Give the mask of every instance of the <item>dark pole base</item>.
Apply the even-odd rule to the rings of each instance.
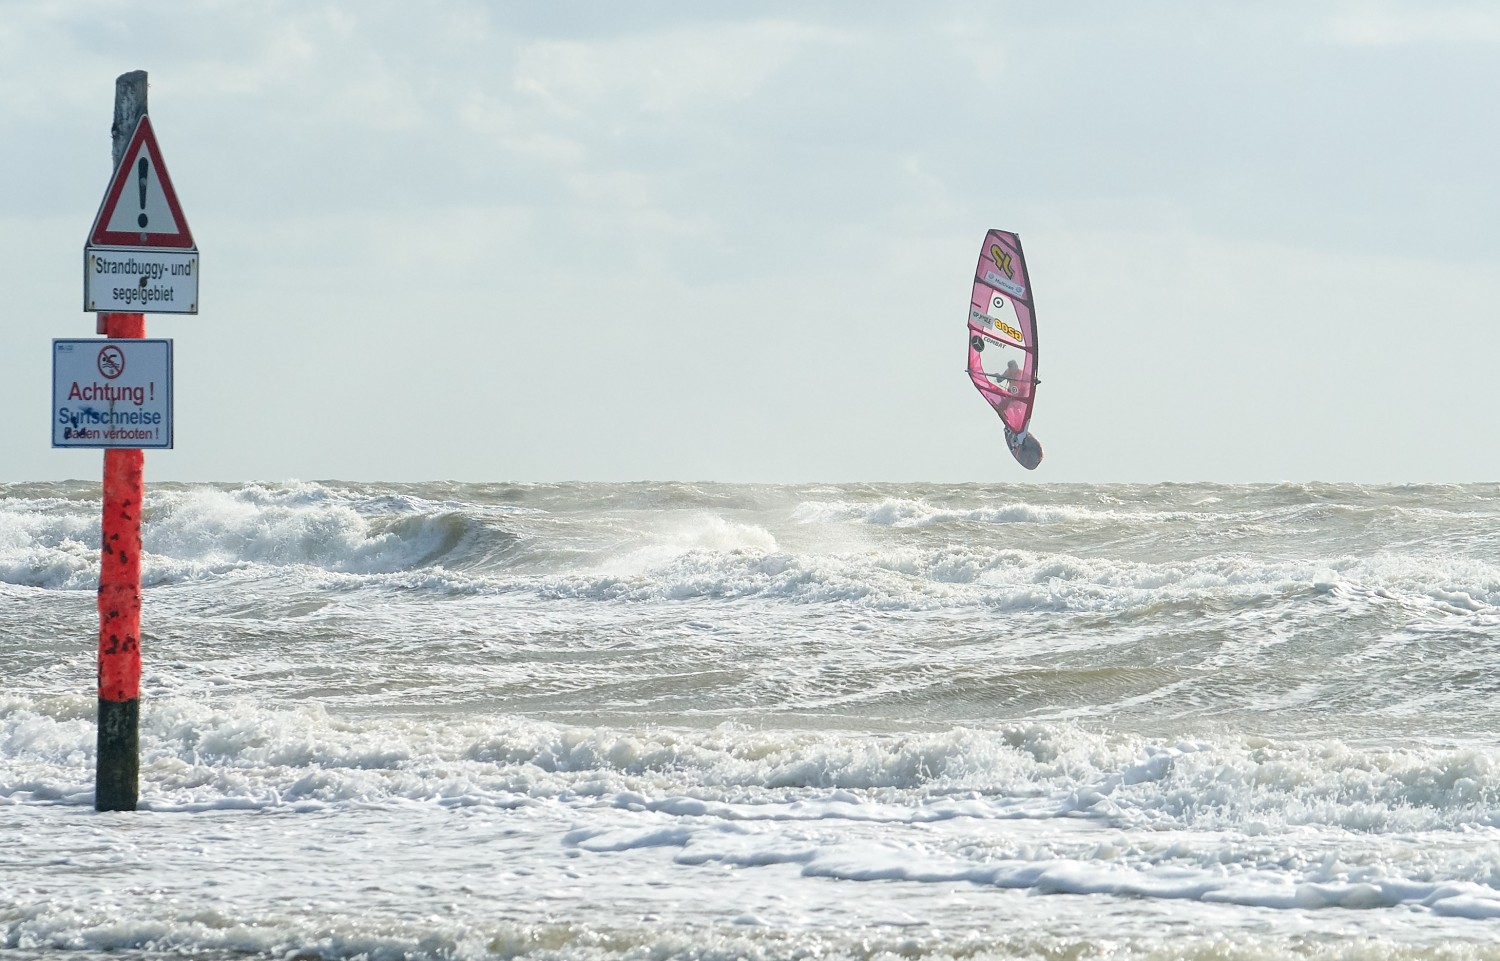
[[[98,724],[95,811],[135,811],[138,799],[139,758],[138,722],[139,718],[139,700],[111,701],[100,699],[98,703]]]

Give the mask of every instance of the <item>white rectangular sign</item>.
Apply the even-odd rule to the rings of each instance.
[[[53,366],[52,443],[53,448],[171,448],[173,444],[172,415],[172,341],[168,339],[93,339],[54,339]]]
[[[198,310],[199,255],[197,249],[179,250],[155,248],[87,246],[85,250],[84,277],[84,310],[96,312],[169,313],[197,314]]]

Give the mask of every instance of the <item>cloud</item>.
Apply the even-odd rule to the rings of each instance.
[[[812,46],[839,42],[839,34],[816,26],[783,21],[751,22],[660,29],[603,41],[545,41],[526,44],[515,68],[514,90],[562,117],[597,122],[603,114],[623,120],[631,113],[682,121],[752,98],[786,64]]]
[[[80,245],[107,179],[109,103],[118,72],[148,68],[158,137],[203,254],[203,315],[151,320],[152,333],[179,337],[180,449],[159,461],[176,476],[387,476],[776,479],[987,476],[1010,465],[957,361],[974,245],[990,225],[1020,230],[1034,263],[1047,385],[1037,413],[1053,479],[1368,476],[1383,464],[1382,434],[1432,431],[1422,406],[1384,401],[1359,365],[1389,377],[1414,355],[1369,347],[1415,337],[1461,357],[1424,357],[1447,411],[1488,405],[1464,358],[1488,349],[1489,264],[1500,251],[1500,192],[1489,166],[1500,134],[1475,121],[1500,78],[1480,7],[1120,4],[938,5],[774,3],[749,9],[664,1],[651,4],[196,3],[145,22],[106,0],[8,4],[0,35],[7,68],[37,79],[0,104],[7,237],[0,249],[18,325],[0,359],[0,407],[35,410],[46,336],[88,333],[93,319],[78,311]],[[1359,419],[1350,434],[1251,449],[1243,438],[1262,426],[1261,363],[1268,349],[1306,383],[1296,417]],[[1119,362],[1145,363],[1163,378],[1131,389],[1165,447],[1133,441],[1113,423],[1128,407],[1109,371]],[[1457,476],[1500,461],[1472,445],[1432,446],[1430,462]],[[24,477],[70,469],[80,455],[27,448],[8,463]]]
[[[1331,43],[1359,47],[1458,46],[1492,46],[1500,44],[1500,11],[1489,5],[1462,5],[1445,7],[1439,4],[1421,5],[1358,4],[1333,15],[1322,23],[1322,33]]]

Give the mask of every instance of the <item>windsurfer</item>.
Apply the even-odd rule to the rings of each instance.
[[[997,381],[1007,381],[1009,392],[1014,395],[1023,394],[1022,385],[1023,381],[1022,372],[1015,360],[1011,359],[1007,361],[1005,372],[997,377]]]
[[[1042,461],[1042,447],[1028,431],[1037,391],[1038,358],[1035,313],[1030,297],[1030,286],[1018,235],[995,228],[987,231],[974,275],[967,329],[969,334],[967,374],[990,407],[1000,416],[1009,446],[1018,463],[1030,471]],[[983,356],[986,347],[999,348],[1000,356]]]

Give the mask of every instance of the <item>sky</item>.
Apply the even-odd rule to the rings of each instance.
[[[174,339],[175,449],[147,452],[147,481],[341,480],[850,482],[1475,482],[1500,480],[1496,422],[1500,233],[1500,5],[1445,2],[884,2],[548,2],[241,0],[152,5],[82,0],[0,0],[0,404],[10,429],[0,448],[0,482],[98,478],[100,452],[51,449],[51,339],[95,335],[82,303],[82,247],[108,183],[115,77],[145,69],[155,136],[202,257],[199,315],[147,315],[147,335]],[[963,373],[968,297],[981,240],[991,226],[1020,233],[1037,306],[1040,383],[1031,428],[1048,453],[1035,473],[1011,460],[996,417]]]

